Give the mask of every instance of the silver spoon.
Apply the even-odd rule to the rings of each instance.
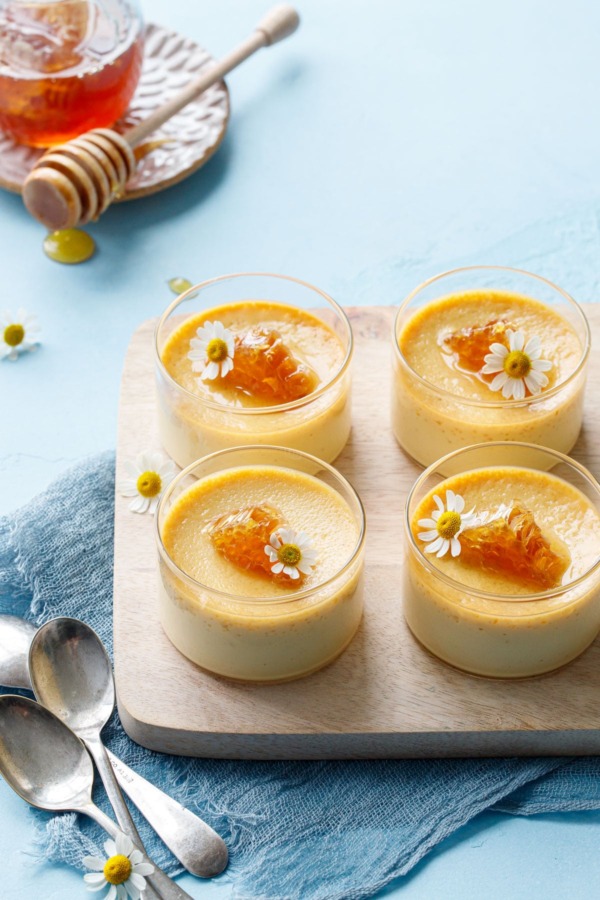
[[[119,832],[117,825],[92,802],[92,790],[94,774],[92,761],[82,742],[61,720],[34,700],[16,695],[2,695],[0,699],[0,772],[11,788],[32,806],[53,812],[72,811],[89,816],[115,840]]]
[[[110,761],[120,786],[130,798],[164,842],[187,870],[196,876],[209,878],[217,875],[226,867],[228,859],[227,847],[219,835],[196,815],[142,777],[107,750]],[[28,663],[29,648],[38,628],[26,620],[12,615],[0,614],[0,685],[12,688],[32,689]]]
[[[5,614],[0,616],[0,684],[7,687],[32,689],[29,676],[28,661],[29,647],[37,629],[33,624],[21,618]]]
[[[70,728],[81,739],[94,761],[121,829],[145,853],[143,844],[121,792],[101,738],[101,731],[111,716],[115,706],[115,693],[111,663],[104,647],[96,633],[86,624],[76,619],[61,617],[49,621],[38,630],[31,643],[29,655],[29,672],[34,692],[38,700]],[[150,886],[165,900],[182,900],[191,896],[182,889],[150,859],[155,871],[147,879]]]

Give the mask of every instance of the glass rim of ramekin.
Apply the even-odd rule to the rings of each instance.
[[[524,408],[543,401],[559,393],[577,377],[586,364],[591,349],[591,333],[589,323],[581,305],[563,289],[544,277],[519,268],[496,265],[473,265],[448,270],[431,277],[417,285],[405,298],[398,309],[393,322],[393,341],[394,351],[401,364],[405,366],[415,380],[427,390],[443,398],[451,398],[455,403],[480,408]],[[419,292],[442,279],[459,274],[477,271],[492,271],[507,272],[528,277],[541,282],[559,293],[575,311],[579,317],[584,330],[585,340],[578,365],[568,377],[548,390],[519,400],[494,399],[484,400],[460,396],[436,385],[426,379],[411,366],[401,352],[398,339],[399,318],[406,308]]]
[[[404,519],[405,532],[411,548],[428,571],[448,586],[463,591],[468,590],[469,594],[478,599],[490,600],[500,604],[509,603],[526,603],[555,598],[570,591],[584,582],[596,571],[600,568],[600,555],[592,566],[576,579],[566,584],[542,591],[529,594],[511,595],[500,595],[475,588],[446,575],[435,567],[418,545],[412,532],[409,511],[412,498],[419,487],[433,474],[449,461],[468,451],[488,450],[494,447],[519,448],[544,452],[555,458],[557,462],[569,465],[576,470],[594,489],[600,500],[600,484],[588,469],[567,455],[547,447],[526,442],[506,441],[493,441],[474,444],[455,450],[441,457],[425,469],[416,480],[410,490],[406,500]],[[477,469],[486,468],[500,468],[503,464],[491,464],[487,466],[477,466]],[[516,468],[531,469],[531,466],[517,466],[506,463],[506,468]],[[443,476],[439,473],[442,481],[455,476]]]
[[[325,292],[309,283],[291,276],[265,272],[240,272],[215,277],[196,284],[177,296],[158,319],[154,333],[154,357],[160,373],[173,388],[193,401],[211,409],[233,415],[269,415],[306,406],[321,396],[341,380],[349,368],[354,348],[354,339],[352,327],[349,318],[341,305]],[[247,277],[254,278],[260,277],[279,279],[300,285],[313,291],[324,299],[340,317],[347,333],[348,343],[342,363],[334,376],[326,381],[305,397],[286,403],[272,406],[246,407],[231,407],[191,392],[176,381],[167,370],[162,361],[159,348],[159,336],[162,328],[173,311],[194,292],[223,281]]]
[[[354,564],[364,546],[366,535],[366,512],[359,494],[350,482],[337,469],[319,458],[305,452],[278,445],[253,444],[232,447],[219,450],[200,458],[183,469],[169,484],[161,496],[155,512],[155,534],[160,556],[175,575],[196,590],[204,590],[217,598],[228,602],[255,606],[268,605],[284,605],[308,598],[338,579]],[[358,538],[350,557],[338,571],[326,580],[303,590],[296,591],[284,597],[248,597],[237,595],[211,587],[193,578],[172,560],[163,542],[160,527],[160,521],[163,509],[176,487],[202,463],[237,452],[258,451],[284,452],[297,456],[316,464],[324,469],[346,488],[356,501],[360,516],[360,526]],[[286,468],[283,466],[272,466],[276,468]]]

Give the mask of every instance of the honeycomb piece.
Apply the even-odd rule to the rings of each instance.
[[[248,507],[230,512],[211,520],[205,528],[216,550],[231,562],[243,569],[267,576],[271,579],[289,585],[291,580],[285,573],[274,574],[271,570],[272,565],[265,551],[265,546],[269,544],[271,534],[278,528],[286,524],[281,514],[273,506],[265,505]],[[299,578],[293,582],[298,585],[304,576],[299,572]]]
[[[481,326],[471,326],[445,336],[441,343],[443,350],[455,354],[458,366],[466,371],[479,372],[484,365],[484,358],[490,351],[491,344],[496,342],[503,344],[508,347],[508,341],[505,336],[506,330],[512,327],[506,320],[492,320]]]
[[[507,575],[543,590],[549,589],[561,584],[562,578],[570,563],[570,557],[565,545],[550,544],[537,524],[531,511],[514,506],[505,517],[496,518],[485,524],[467,529],[460,535],[461,551],[460,559],[467,564]]]
[[[277,330],[269,330],[259,327],[254,327],[235,339],[233,369],[222,379],[223,383],[256,397],[282,403],[293,401],[307,396],[317,387],[319,380],[316,374],[309,366],[294,357]]]

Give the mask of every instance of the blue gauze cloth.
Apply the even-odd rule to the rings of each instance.
[[[319,761],[266,762],[178,758],[146,751],[126,737],[116,714],[103,732],[108,746],[129,765],[204,818],[223,836],[230,850],[230,866],[220,878],[231,881],[234,898],[250,900],[357,900],[371,896],[393,879],[408,872],[430,849],[481,811],[492,809],[521,814],[566,810],[583,810],[600,808],[600,765],[598,759],[482,759]],[[112,651],[112,589],[114,454],[108,453],[81,462],[18,512],[0,519],[0,611],[24,616],[39,625],[58,614],[77,617],[90,624]],[[82,856],[98,852],[104,837],[95,824],[69,814],[54,816],[33,810],[38,829],[37,853],[42,860],[61,861],[82,868]],[[172,875],[181,871],[181,866],[133,809],[147,852]],[[96,789],[98,804],[109,812],[101,787]]]

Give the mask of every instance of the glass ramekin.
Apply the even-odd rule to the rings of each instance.
[[[249,446],[220,451],[194,463],[182,471],[163,493],[156,515],[159,568],[160,619],[166,634],[181,653],[206,670],[231,679],[255,682],[287,681],[305,676],[327,665],[343,652],[356,633],[363,611],[363,582],[365,519],[363,506],[353,487],[332,467],[311,455],[275,446]],[[349,558],[340,560],[340,570],[321,584],[291,592],[283,598],[238,596],[206,586],[188,575],[170,557],[162,541],[163,526],[170,509],[180,496],[200,479],[231,469],[258,466],[274,467],[305,474],[334,490],[350,509],[357,526],[357,542]]]
[[[567,453],[573,448],[581,429],[586,372],[590,346],[590,329],[582,309],[567,293],[544,278],[520,270],[495,266],[475,266],[450,271],[429,279],[410,293],[398,310],[393,330],[392,427],[399,445],[420,464],[427,466],[451,451],[477,443],[491,441],[529,442]],[[400,350],[399,337],[406,323],[418,308],[448,295],[486,288],[514,292],[542,302],[557,312],[571,324],[581,342],[581,357],[576,368],[568,378],[540,394],[521,400],[492,399],[485,401],[457,396],[432,384],[416,372],[407,362]],[[518,455],[512,460],[517,466],[520,462]]]
[[[456,451],[428,468],[416,481],[407,499],[405,518],[406,559],[403,592],[404,614],[411,631],[420,643],[437,657],[458,668],[474,674],[492,677],[511,678],[538,675],[561,667],[580,655],[593,641],[600,630],[600,532],[598,536],[599,558],[583,575],[567,584],[534,594],[492,594],[464,585],[439,570],[414,538],[410,525],[414,514],[424,496],[444,479],[448,460],[452,458],[451,470],[455,474],[466,473],[478,468],[505,467],[514,450],[527,454],[528,464],[525,468],[550,473],[580,491],[600,514],[600,486],[585,468],[561,453],[529,444],[522,444],[516,448],[505,442],[493,442]],[[487,461],[482,465],[482,453]]]
[[[348,439],[351,427],[350,366],[353,348],[352,328],[343,309],[324,292],[304,282],[285,276],[257,273],[222,276],[192,287],[171,304],[160,319],[155,332],[155,352],[159,432],[165,449],[182,468],[208,454],[235,446],[250,444],[277,445],[308,452],[330,463],[340,454]],[[233,407],[191,393],[176,382],[167,371],[161,360],[161,352],[169,335],[186,317],[222,305],[248,300],[270,301],[311,312],[333,330],[340,340],[344,353],[341,365],[307,397],[281,405],[249,408]]]

